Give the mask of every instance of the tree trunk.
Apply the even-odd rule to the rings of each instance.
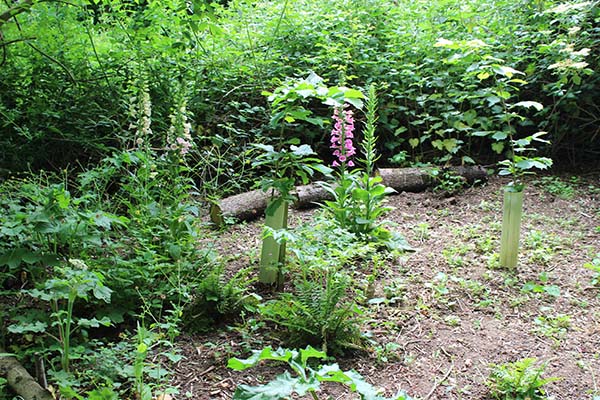
[[[222,226],[228,218],[249,221],[263,216],[271,195],[260,190],[255,190],[243,193],[225,198],[211,205],[210,218],[212,223]],[[383,184],[392,188],[399,192],[417,192],[425,190],[435,182],[430,174],[431,168],[385,168],[377,170],[377,174],[383,178]],[[327,200],[331,200],[331,195],[317,183],[307,185],[298,186],[293,193],[297,198],[292,207],[297,209],[313,207],[317,203]],[[469,183],[473,183],[478,180],[487,180],[487,172],[483,167],[475,166],[473,167],[450,167],[449,169],[461,176]]]
[[[20,364],[15,357],[3,355],[0,355],[0,376],[5,377],[7,380],[10,387],[20,396],[25,400],[54,400],[53,396],[48,390],[41,387],[37,382]],[[4,353],[4,349],[0,349],[0,353]]]

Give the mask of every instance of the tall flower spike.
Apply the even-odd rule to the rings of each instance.
[[[335,159],[332,164],[334,167],[341,166],[346,166],[353,167],[354,163],[351,158],[351,157],[357,153],[353,143],[354,131],[354,123],[353,112],[350,110],[346,110],[343,105],[342,107],[336,107],[332,117],[334,124],[331,134],[331,146]]]
[[[168,148],[169,150],[178,152],[182,158],[191,150],[194,145],[193,140],[191,135],[192,127],[191,123],[187,119],[187,112],[185,102],[179,108],[173,112],[170,117],[171,121],[171,125],[168,132],[167,139]]]

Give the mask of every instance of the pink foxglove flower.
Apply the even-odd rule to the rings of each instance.
[[[183,158],[195,146],[191,135],[192,125],[187,120],[187,113],[185,103],[179,109],[179,110],[170,115],[171,123],[167,136],[168,149],[175,152],[179,153],[179,156]]]
[[[342,165],[345,166],[353,167],[354,163],[351,158],[357,152],[353,144],[354,130],[354,125],[353,112],[342,107],[335,107],[333,116],[334,126],[331,135],[331,147],[333,150],[333,154],[336,158],[332,164],[335,167]]]

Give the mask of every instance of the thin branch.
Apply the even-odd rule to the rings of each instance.
[[[22,1],[0,14],[0,27],[9,20],[17,15],[30,9],[33,4],[33,0],[22,0]]]
[[[451,364],[450,368],[448,370],[441,380],[435,382],[429,393],[425,396],[423,400],[428,400],[433,394],[440,384],[447,380],[451,373],[454,367],[454,364]]]
[[[0,46],[6,46],[14,43],[21,42],[26,42],[31,40],[35,40],[38,38],[36,37],[30,37],[28,38],[20,38],[2,42],[0,42]]]
[[[47,58],[61,67],[66,73],[71,81],[77,86],[77,82],[74,76],[70,70],[60,61],[38,48],[34,45],[30,43],[27,43],[31,48],[38,52],[43,56]]]
[[[47,58],[61,67],[66,73],[71,81],[76,85],[78,84],[74,76],[68,68],[61,62],[55,58],[41,50],[31,43],[24,42],[33,49],[38,52],[43,56]],[[22,33],[22,29],[16,17],[16,14],[10,16],[14,17],[17,28]],[[22,4],[29,2],[33,4],[33,0],[23,0]],[[0,28],[1,26],[1,19],[0,21]],[[6,0],[4,1],[8,4]]]

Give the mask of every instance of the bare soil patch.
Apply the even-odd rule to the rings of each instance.
[[[353,368],[391,396],[401,388],[416,399],[489,399],[485,383],[492,363],[513,362],[530,356],[548,364],[545,375],[562,378],[546,387],[552,399],[589,399],[600,393],[600,288],[590,286],[593,272],[582,267],[600,251],[600,181],[589,177],[578,180],[574,197],[565,201],[531,182],[526,188],[519,268],[513,273],[498,269],[494,255],[499,249],[503,179],[493,178],[485,185],[471,188],[452,198],[445,198],[433,193],[403,193],[389,198],[389,204],[396,208],[388,217],[417,250],[388,263],[377,280],[376,296],[383,296],[384,288],[394,285],[399,301],[366,305],[369,321],[363,328],[372,335],[374,342],[371,352],[355,353],[335,360],[344,368]],[[263,331],[254,332],[242,322],[236,327],[219,329],[207,335],[183,335],[178,343],[186,358],[178,364],[173,384],[179,388],[182,398],[203,399],[229,399],[238,384],[265,382],[283,371],[283,367],[270,364],[240,373],[228,370],[226,364],[229,356],[247,357],[249,349],[278,344]],[[208,239],[228,262],[232,270],[255,264],[260,246],[261,220],[252,223],[235,226]],[[322,398],[348,399],[353,397],[333,386],[326,386]],[[294,223],[308,223],[314,210],[292,213]]]

